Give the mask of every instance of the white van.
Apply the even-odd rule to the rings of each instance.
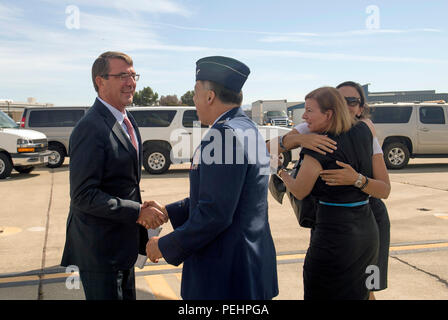
[[[25,129],[20,129],[18,125],[6,114],[0,110],[0,180],[9,177],[13,168],[20,173],[30,173],[36,166],[48,164],[48,159],[51,152],[47,151],[48,145],[47,138],[44,134],[37,131]]]

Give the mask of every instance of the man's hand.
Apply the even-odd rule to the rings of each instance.
[[[154,200],[149,200],[151,201],[145,201],[143,205],[144,207],[149,206],[157,208],[159,210],[164,213],[167,218],[166,223],[168,220],[168,213],[164,205],[161,204]]]
[[[334,186],[353,185],[357,179],[358,173],[348,164],[336,160],[336,164],[342,167],[342,169],[324,170],[320,172],[320,177],[325,181],[327,185]]]
[[[159,237],[153,237],[147,242],[146,249],[146,253],[148,258],[154,263],[158,263],[159,259],[162,258],[162,254],[158,246],[158,241]]]
[[[161,225],[168,221],[168,215],[164,213],[160,210],[145,203],[145,204],[141,205],[141,208],[139,217],[136,222],[138,223],[147,229],[155,229]]]

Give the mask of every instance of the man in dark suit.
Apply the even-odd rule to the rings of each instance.
[[[147,256],[154,262],[163,257],[167,262],[176,266],[183,263],[181,294],[184,299],[271,299],[278,294],[278,284],[276,264],[276,254],[268,220],[268,208],[267,197],[269,170],[269,156],[263,139],[255,125],[244,113],[240,107],[242,100],[241,89],[250,71],[248,67],[235,59],[224,57],[207,57],[197,61],[195,91],[194,100],[199,118],[202,124],[212,125],[195,152],[190,173],[190,197],[165,207],[154,201],[150,201],[150,205],[154,206],[169,215],[174,231],[162,237],[154,237],[147,243]]]
[[[145,247],[148,237],[146,229],[142,226],[154,228],[167,221],[167,217],[159,210],[142,205],[139,184],[141,173],[142,145],[138,128],[132,116],[125,109],[132,101],[139,75],[135,73],[132,60],[128,55],[118,52],[105,52],[97,58],[92,67],[92,80],[98,96],[93,105],[75,127],[70,138],[70,193],[71,199],[69,215],[67,221],[66,240],[61,266],[76,265],[79,269],[86,299],[135,300],[135,281],[134,266],[138,253],[145,254]]]

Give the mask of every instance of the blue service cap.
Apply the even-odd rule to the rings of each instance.
[[[251,70],[244,64],[236,59],[220,56],[211,56],[199,59],[196,63],[196,80],[212,81],[222,85],[233,92],[240,93],[242,88]]]

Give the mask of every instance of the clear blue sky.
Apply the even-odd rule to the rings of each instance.
[[[135,70],[142,75],[136,90],[149,86],[161,95],[175,94],[179,97],[194,87],[195,61],[203,56],[224,55],[239,59],[250,67],[251,73],[243,90],[245,105],[260,99],[285,99],[299,102],[309,91],[324,85],[334,86],[347,79],[370,84],[370,91],[415,90],[435,89],[439,92],[448,92],[448,18],[448,0],[415,1],[389,0],[310,1],[290,0],[225,0],[77,0],[8,1],[0,0],[0,99],[23,101],[28,97],[35,97],[40,102],[48,102],[60,105],[91,105],[96,95],[91,82],[90,69],[95,58],[104,51],[115,50],[126,52],[133,57]]]

